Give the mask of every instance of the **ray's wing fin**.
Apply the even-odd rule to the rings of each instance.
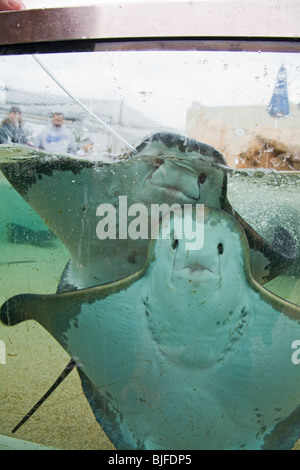
[[[298,257],[298,253],[295,241],[287,231],[287,230],[280,226],[276,227],[274,237],[272,243],[269,243],[252,227],[238,214],[227,200],[224,208],[229,214],[233,215],[238,222],[242,225],[248,240],[250,250],[251,268],[251,273],[254,278],[260,285],[270,281],[280,274],[284,272],[287,268],[293,264]]]
[[[291,450],[299,438],[300,432],[300,406],[298,406],[292,414],[288,417],[277,424],[274,429],[270,434],[265,437],[265,443],[262,450]]]

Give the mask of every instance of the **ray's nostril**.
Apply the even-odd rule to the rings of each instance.
[[[162,165],[164,164],[164,160],[162,159],[157,158],[155,161],[154,167],[155,166],[157,168],[158,168]]]
[[[218,247],[218,252],[221,256],[223,254],[224,250],[223,244],[221,243],[219,243],[217,249]]]
[[[179,242],[178,243],[178,239],[175,239],[172,244],[172,248],[175,250],[178,246]]]
[[[205,173],[201,173],[198,177],[198,185],[203,184],[206,180],[207,177]]]

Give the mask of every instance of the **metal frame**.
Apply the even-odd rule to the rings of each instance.
[[[219,1],[213,0],[202,2],[185,1],[181,3],[157,1],[150,3],[125,3],[83,7],[28,10],[0,13],[0,53],[12,53],[21,52],[29,47],[43,51],[61,43],[67,49],[76,49],[107,50],[158,49],[244,50],[299,51],[300,26],[300,0],[286,0],[282,2],[271,0],[233,0]]]

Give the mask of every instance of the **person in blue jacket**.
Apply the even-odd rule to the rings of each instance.
[[[11,143],[28,144],[28,135],[24,130],[22,126],[22,114],[20,108],[16,107],[17,106],[12,106],[9,111],[8,117],[3,120],[0,127],[0,144]]]

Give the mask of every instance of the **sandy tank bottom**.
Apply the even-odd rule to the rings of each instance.
[[[71,373],[31,418],[13,435],[11,431],[16,425],[49,388],[69,361],[69,357],[61,347],[40,325],[33,321],[28,321],[14,327],[0,326],[0,339],[6,344],[6,365],[0,365],[0,434],[64,450],[116,450],[96,421],[81,388],[79,377],[75,370]],[[53,248],[39,248],[28,245],[12,245],[3,241],[0,245],[0,304],[13,295],[29,292],[50,294],[55,292],[61,274],[68,259],[68,253],[58,241]],[[300,450],[300,439],[293,449]]]

